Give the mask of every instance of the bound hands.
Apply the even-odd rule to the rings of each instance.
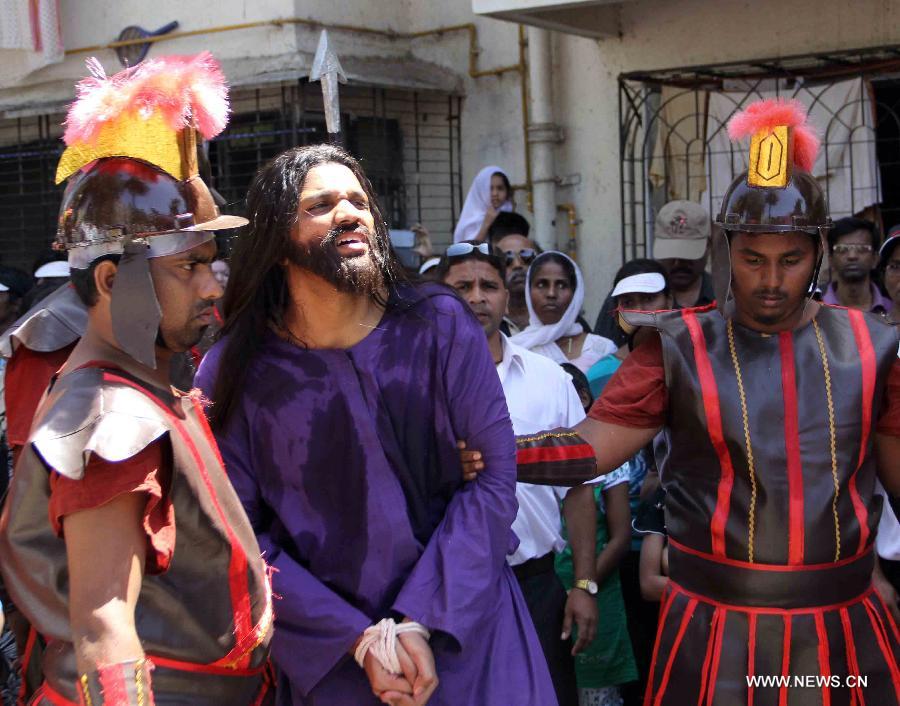
[[[382,703],[392,706],[425,706],[432,695],[438,684],[433,654],[426,639],[418,633],[404,633],[397,636],[395,646],[402,673],[398,675],[390,674],[370,650],[365,656],[363,667],[374,694]]]

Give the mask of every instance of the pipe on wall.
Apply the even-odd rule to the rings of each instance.
[[[531,154],[531,171],[533,214],[532,235],[543,249],[558,249],[555,221],[557,208],[556,197],[555,145],[559,140],[559,129],[554,120],[552,84],[552,59],[551,36],[547,30],[528,27],[528,56],[529,116],[527,136]]]

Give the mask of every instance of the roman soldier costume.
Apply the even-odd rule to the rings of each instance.
[[[628,316],[633,324],[654,326],[660,331],[668,397],[667,454],[658,462],[666,496],[670,581],[662,604],[660,625],[647,691],[646,704],[721,703],[900,704],[900,633],[872,585],[873,545],[881,508],[874,495],[875,467],[873,444],[887,380],[897,360],[898,332],[876,316],[825,305],[801,327],[769,335],[736,324],[732,318],[730,241],[733,233],[805,232],[816,242],[820,264],[830,223],[822,190],[810,173],[815,157],[815,138],[808,134],[804,111],[797,105],[772,101],[755,104],[731,121],[732,139],[752,135],[749,170],[735,179],[725,197],[714,235],[712,267],[718,307]],[[783,677],[778,686],[752,677]]]
[[[196,132],[209,139],[225,127],[228,92],[217,63],[206,53],[193,57],[170,57],[148,61],[108,78],[95,60],[90,65],[94,76],[82,82],[67,121],[66,143],[56,178],[69,180],[60,213],[57,243],[68,250],[71,268],[86,269],[98,258],[117,257],[118,267],[111,300],[113,333],[120,351],[54,378],[36,414],[26,446],[22,450],[0,524],[0,561],[7,591],[46,644],[42,660],[44,682],[32,702],[40,704],[196,704],[245,706],[266,703],[271,696],[266,666],[272,627],[271,597],[267,571],[250,524],[228,480],[198,396],[161,388],[140,371],[155,368],[160,312],[147,259],[184,252],[212,240],[215,230],[245,224],[245,219],[221,215],[197,172]],[[143,524],[148,538],[147,564],[135,613],[136,630],[146,657],[81,674],[77,668],[69,618],[67,557],[61,522],[69,511],[93,508],[115,497],[109,489],[143,468],[154,469],[137,489],[149,496]]]
[[[810,174],[817,146],[800,104],[770,100],[752,105],[729,125],[733,140],[752,135],[749,169],[731,183],[714,229],[712,270],[717,299],[713,306],[665,312],[626,312],[629,324],[657,328],[660,336],[637,347],[591,411],[592,418],[619,425],[662,429],[667,443],[658,464],[664,488],[670,579],[662,600],[658,632],[644,706],[763,704],[850,705],[900,703],[900,632],[871,582],[874,540],[882,504],[875,494],[875,432],[900,436],[900,406],[887,394],[888,378],[896,391],[898,331],[873,314],[807,302],[814,307],[797,328],[767,335],[734,322],[730,246],[734,233],[806,233],[815,242],[820,265],[830,224],[822,190]]]

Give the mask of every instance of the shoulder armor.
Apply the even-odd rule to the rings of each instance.
[[[637,327],[650,327],[658,329],[662,328],[666,323],[672,320],[682,320],[683,309],[669,309],[671,310],[645,311],[631,310],[622,312],[623,318],[630,324]],[[692,310],[701,313],[705,313],[710,310],[710,307],[698,307]]]
[[[72,343],[81,337],[87,325],[87,310],[72,287],[67,283],[39,302],[15,322],[0,338],[0,355],[5,358],[11,358],[16,344],[20,344],[35,352],[50,352],[58,350]]]
[[[32,429],[29,441],[36,452],[46,464],[65,477],[77,480],[83,477],[84,469],[92,452],[111,462],[123,461],[135,455],[168,431],[170,425],[164,411],[142,391],[127,385],[103,380],[103,370],[95,368],[83,368],[60,378],[51,390],[39,414],[39,419]]]

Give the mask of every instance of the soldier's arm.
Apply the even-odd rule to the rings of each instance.
[[[550,485],[574,486],[615,470],[629,459],[653,439],[661,427],[644,428],[621,426],[588,417],[572,429],[555,429],[541,434],[517,437],[517,481],[526,483]]]
[[[878,432],[875,441],[879,479],[890,497],[897,512],[896,499],[900,497],[900,437]]]
[[[517,439],[518,457],[518,480],[522,482],[573,485],[615,470],[652,440],[667,421],[668,393],[665,377],[661,338],[652,331],[650,336],[630,354],[613,376],[585,419],[571,430],[556,429],[547,433]]]
[[[606,474],[619,467],[631,458],[654,439],[663,427],[639,428],[618,425],[588,417],[574,428],[594,449],[597,461],[599,474]]]
[[[142,524],[147,498],[145,493],[126,493],[98,507],[73,513],[64,517],[64,531],[70,579],[70,619],[80,680],[79,690],[87,690],[91,699],[84,698],[83,703],[123,706],[133,701],[103,699],[100,683],[107,689],[112,682],[122,686],[125,694],[150,693],[149,670],[135,626],[135,610],[143,578],[147,540]]]
[[[884,396],[876,428],[875,447],[879,478],[887,493],[897,514],[900,495],[900,357],[894,361],[885,387]]]

